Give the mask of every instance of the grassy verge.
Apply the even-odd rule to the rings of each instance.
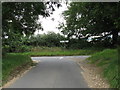
[[[95,51],[89,50],[65,50],[63,51],[54,51],[56,52],[52,51],[48,51],[38,52],[28,52],[27,54],[31,56],[68,56],[81,55],[89,55],[95,53]]]
[[[19,54],[7,54],[7,55],[3,57],[2,62],[2,80],[4,85],[8,80],[11,75],[13,75],[13,71],[15,75],[15,70],[18,69],[20,69],[20,67],[26,64],[32,64],[32,60],[31,59],[28,55],[25,55],[21,54],[23,55]]]
[[[71,56],[84,55],[90,55],[95,53],[99,51],[87,50],[64,50],[62,51],[47,51],[33,52],[29,52],[21,53],[21,54],[33,56]]]
[[[101,52],[96,53],[94,54],[89,58],[88,59],[90,62],[95,64],[103,69],[103,74],[102,72],[103,77],[105,77],[108,81],[109,82],[111,87],[114,88],[120,88],[119,80],[120,80],[118,73],[120,73],[118,70],[119,67],[118,62],[118,50],[116,49],[109,49],[105,50]]]
[[[33,48],[31,52],[28,52],[24,53],[24,54],[32,56],[67,56],[80,55],[90,55],[95,53],[101,51],[100,49],[75,49],[77,50],[70,49],[66,49],[58,47],[50,47],[52,48],[48,47],[36,47],[34,48]]]

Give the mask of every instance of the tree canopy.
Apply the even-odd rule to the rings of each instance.
[[[21,34],[23,34],[23,33],[27,35],[33,34],[36,29],[42,29],[41,24],[37,23],[38,18],[39,18],[38,16],[40,15],[44,17],[46,17],[50,15],[50,11],[51,7],[53,11],[54,7],[53,9],[52,5],[53,4],[49,5],[49,11],[47,5],[50,3],[36,2],[3,2],[2,5],[2,22],[3,26],[2,24],[3,32],[4,32],[3,35],[6,35],[6,33],[8,37],[9,35],[9,33],[15,32],[19,33],[18,32]],[[54,4],[56,4],[55,2]]]
[[[61,23],[59,27],[61,29],[62,27],[62,32],[68,36],[68,38],[72,37],[73,36],[77,36],[75,37],[80,38],[87,37],[85,38],[92,36],[98,36],[102,37],[102,39],[107,37],[111,35],[112,35],[112,44],[115,45],[117,43],[118,33],[120,31],[120,27],[118,23],[119,21],[120,23],[120,16],[119,18],[120,13],[119,11],[120,7],[120,3],[116,2],[93,2],[95,3],[87,2],[72,2],[69,7],[68,10],[64,11],[63,15],[66,21],[66,23]]]
[[[36,30],[43,30],[42,25],[41,27],[41,23],[38,22],[38,20],[40,15],[44,17],[46,17],[50,16],[50,15],[54,10],[55,12],[54,6],[58,7],[58,8],[62,5],[56,2],[3,2],[2,5],[2,34],[3,48],[6,44],[7,45],[11,47],[13,47],[18,44],[16,43],[22,40],[23,36],[28,36],[33,35]]]

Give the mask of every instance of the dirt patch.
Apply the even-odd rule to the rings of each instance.
[[[75,60],[78,64],[80,67],[80,68],[84,69],[83,70],[82,74],[84,78],[88,84],[89,87],[92,88],[110,88],[110,86],[106,80],[102,77],[101,72],[102,74],[102,69],[98,67],[93,64],[91,64],[87,61],[83,59],[78,58],[75,58],[71,60]]]
[[[27,63],[19,67],[12,71],[10,75],[6,81],[2,81],[5,83],[2,87],[3,88],[7,88],[8,87],[18,79],[24,75],[25,74],[36,65],[36,62],[33,61],[33,63]]]

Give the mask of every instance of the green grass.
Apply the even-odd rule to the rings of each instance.
[[[31,49],[33,50],[30,52],[25,52],[24,54],[32,56],[67,56],[80,55],[90,55],[95,53],[102,50],[94,49],[77,49],[79,50],[75,49],[77,50],[70,49],[66,49],[58,47],[36,47]]]
[[[89,55],[95,53],[95,51],[89,50],[65,50],[61,51],[49,51],[35,52],[29,52],[26,54],[33,56],[67,56],[80,55]]]
[[[102,67],[103,71],[102,76],[103,74],[103,78],[104,76],[108,81],[109,82],[111,87],[114,88],[120,88],[120,84],[118,83],[120,79],[119,75],[117,74],[120,73],[118,70],[119,67],[118,62],[118,58],[119,54],[118,56],[118,50],[116,49],[107,49],[101,52],[96,53],[94,54],[89,58],[88,59],[91,63],[95,64],[100,67]]]
[[[68,56],[81,55],[90,55],[99,51],[87,50],[64,50],[62,51],[41,51],[37,52],[39,51],[35,52],[27,52],[23,53],[26,55],[35,56]]]
[[[16,69],[16,68],[21,66],[27,63],[31,63],[32,62],[31,58],[27,55],[19,54],[7,54],[7,55],[3,57],[2,62],[2,78],[3,84],[7,82],[7,80],[9,77],[12,71]]]

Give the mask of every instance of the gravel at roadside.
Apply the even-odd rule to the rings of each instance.
[[[102,77],[101,72],[102,74],[102,68],[101,70],[98,66],[97,68],[94,64],[89,64],[87,60],[79,58],[72,58],[72,60],[75,60],[80,67],[81,68],[83,69],[83,72],[81,72],[83,76],[88,84],[90,88],[110,88],[110,87],[107,81]]]

